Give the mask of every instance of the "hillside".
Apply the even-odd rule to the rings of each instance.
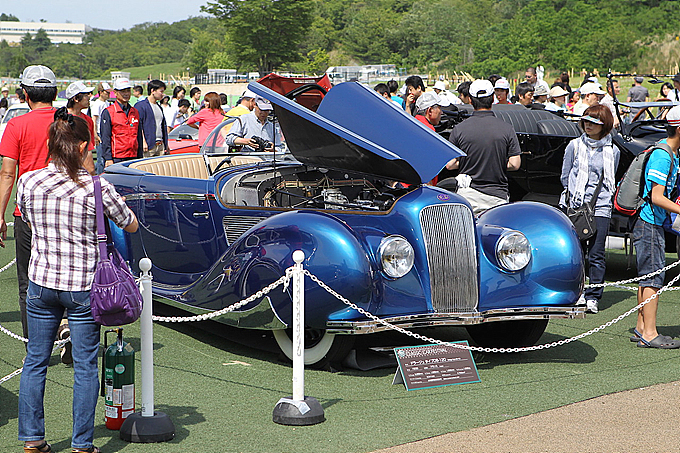
[[[328,65],[391,63],[411,71],[438,73],[465,71],[478,75],[520,73],[529,65],[541,64],[551,71],[595,69],[604,74],[610,68],[616,71],[675,72],[680,61],[680,44],[676,29],[680,19],[679,0],[307,0],[313,7],[306,33],[295,51],[299,58],[277,69],[299,72],[323,72]],[[55,46],[43,39],[26,37],[19,48],[0,41],[0,75],[17,76],[26,64],[42,63],[51,66],[59,77],[107,77],[111,70],[145,67],[140,74],[155,76],[188,69],[191,74],[203,72],[209,67],[235,67],[241,71],[254,70],[253,65],[240,65],[227,41],[225,24],[221,19],[200,17],[173,23],[144,23],[122,32],[96,30],[88,34],[84,44]],[[262,35],[263,42],[277,40],[278,36],[268,36],[265,28]],[[229,3],[224,0],[214,0],[215,4]],[[164,68],[154,66],[170,64]]]

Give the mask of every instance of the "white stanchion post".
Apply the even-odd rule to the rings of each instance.
[[[152,417],[154,414],[154,381],[153,358],[153,329],[152,314],[153,310],[152,303],[152,278],[150,273],[151,265],[151,261],[147,258],[140,260],[140,268],[142,272],[140,279],[143,302],[143,307],[140,319],[141,351],[142,393],[142,417]]]
[[[141,353],[142,395],[142,410],[127,417],[120,429],[120,438],[125,441],[143,443],[161,442],[172,440],[175,435],[174,425],[166,413],[155,411],[154,402],[153,338],[153,328],[152,277],[150,273],[152,266],[151,259],[144,258],[138,263],[142,274],[140,278],[143,306],[140,318]]]
[[[273,421],[278,424],[299,426],[317,424],[325,421],[323,408],[316,398],[304,395],[304,314],[305,310],[304,303],[304,270],[302,263],[305,258],[304,252],[297,250],[291,255],[295,264],[292,271],[293,317],[293,396],[281,398],[277,403],[273,412]]]
[[[292,396],[294,401],[304,401],[304,298],[304,274],[302,264],[304,257],[304,252],[298,250],[293,253],[293,259],[295,262],[295,269],[293,273],[293,372],[293,394]]]

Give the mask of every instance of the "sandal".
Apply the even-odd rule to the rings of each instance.
[[[637,343],[637,347],[646,348],[673,349],[680,348],[680,341],[674,340],[668,336],[659,335],[650,341],[645,340],[644,338],[640,337],[640,341]]]
[[[86,449],[78,448],[74,448],[72,449],[72,453],[101,453],[100,449],[97,447],[93,446]]]
[[[50,453],[53,451],[50,444],[49,444],[45,441],[43,441],[43,443],[39,445],[31,446],[24,446],[24,453]]]
[[[633,334],[630,338],[630,341],[633,342],[640,342],[642,337],[643,336],[639,333],[635,327],[633,330]]]

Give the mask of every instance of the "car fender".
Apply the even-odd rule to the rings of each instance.
[[[519,231],[527,237],[531,246],[532,257],[526,268],[516,272],[500,271],[494,256],[490,256],[496,248],[486,243],[480,250],[480,310],[518,306],[536,306],[569,305],[575,303],[583,290],[584,280],[584,266],[581,246],[572,225],[567,216],[557,209],[541,203],[529,202],[519,202],[499,206],[489,210],[477,219],[481,244],[490,239],[484,237],[485,225]]]
[[[343,222],[330,214],[311,211],[289,211],[267,218],[250,229],[234,242],[213,268],[185,294],[186,298],[201,302],[201,306],[216,310],[249,296],[281,277],[289,267],[295,264],[291,255],[297,250],[302,250],[305,255],[303,266],[322,281],[351,301],[366,306],[371,300],[373,288],[370,258],[355,233]],[[345,309],[345,305],[309,279],[305,277],[305,301],[306,325],[316,328],[325,328],[329,315],[334,312]],[[290,288],[285,292],[278,288],[269,293],[274,311],[283,322],[290,324],[292,317],[292,301]],[[256,301],[242,308],[246,311],[256,305]]]

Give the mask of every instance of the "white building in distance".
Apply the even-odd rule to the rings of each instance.
[[[42,27],[53,44],[66,43],[81,44],[86,33],[92,29],[84,24],[62,23],[36,22],[24,22],[0,21],[0,40],[6,40],[10,45],[20,43],[22,38],[28,33],[34,36]]]

